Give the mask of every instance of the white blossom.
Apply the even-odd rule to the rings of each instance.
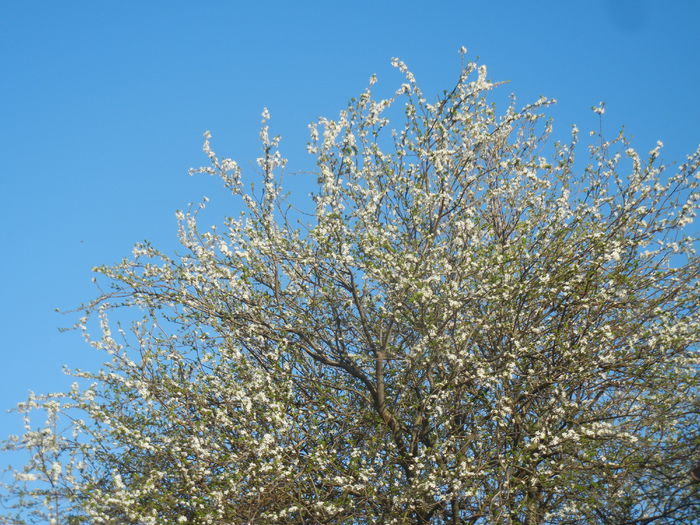
[[[96,372],[68,371],[76,380],[67,392],[34,396],[17,407],[25,432],[4,442],[7,450],[21,451],[27,459],[4,488],[14,523],[290,523],[553,523],[691,522],[700,510],[686,471],[695,449],[700,328],[697,235],[692,228],[698,209],[699,149],[670,175],[659,162],[661,141],[644,160],[622,135],[613,140],[580,138],[574,125],[568,144],[546,142],[553,129],[544,116],[555,100],[543,97],[519,110],[514,100],[499,114],[488,94],[495,86],[483,65],[467,62],[456,85],[431,104],[405,62],[393,60],[403,79],[388,100],[373,96],[375,81],[334,120],[326,117],[309,126],[308,151],[316,160],[315,209],[297,211],[297,202],[287,202],[280,180],[286,165],[266,108],[262,113],[258,192],[244,190],[239,163],[217,156],[206,131],[203,149],[210,165],[190,171],[220,176],[241,213],[212,228],[200,226],[198,215],[209,199],[176,213],[181,250],[169,256],[145,242],[135,246],[130,260],[96,269],[109,291],[88,304],[75,326],[106,361]],[[603,118],[603,103],[592,109]]]

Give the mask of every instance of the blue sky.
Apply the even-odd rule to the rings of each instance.
[[[74,333],[58,333],[76,317],[54,313],[54,308],[69,309],[97,295],[90,270],[94,265],[115,263],[129,254],[133,243],[146,239],[170,252],[176,249],[174,210],[208,195],[217,214],[233,212],[217,180],[185,175],[188,168],[206,163],[201,151],[201,133],[209,128],[214,135],[214,149],[237,160],[249,176],[255,176],[260,112],[267,105],[272,115],[272,133],[283,135],[282,150],[290,159],[289,171],[309,169],[311,161],[304,152],[308,123],[322,115],[332,116],[364,88],[372,72],[388,92],[400,84],[400,77],[388,64],[394,55],[406,60],[427,94],[436,95],[453,84],[459,69],[458,48],[462,45],[489,67],[491,80],[509,80],[502,93],[515,92],[524,104],[544,94],[560,100],[552,112],[557,128],[566,131],[574,121],[585,131],[595,123],[589,108],[601,100],[607,103],[605,127],[611,135],[624,123],[634,145],[646,152],[660,138],[666,145],[664,158],[680,160],[700,143],[700,35],[700,2],[627,0],[547,1],[468,1],[282,2],[86,1],[0,3],[0,221],[0,270],[4,278],[0,304],[1,354],[0,409],[12,407],[31,390],[42,392],[65,388],[72,381],[61,373],[62,365],[94,369],[101,359]],[[18,417],[0,412],[0,436],[20,430]],[[312,189],[301,176],[293,181],[295,190],[306,194]]]

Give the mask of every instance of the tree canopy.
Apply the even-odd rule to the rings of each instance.
[[[203,148],[211,164],[195,171],[220,176],[244,211],[211,228],[198,225],[198,207],[178,213],[181,254],[171,256],[144,242],[121,264],[96,268],[112,287],[87,305],[79,324],[89,342],[107,355],[103,370],[70,372],[77,377],[72,391],[32,397],[20,406],[26,432],[7,441],[6,448],[24,450],[29,460],[6,485],[6,523],[174,524],[270,523],[291,524],[521,524],[688,523],[700,513],[697,486],[688,474],[698,457],[698,344],[700,333],[700,264],[693,224],[700,198],[700,149],[671,171],[660,162],[662,143],[643,156],[620,134],[609,141],[598,131],[581,134],[575,125],[565,141],[552,141],[552,123],[545,115],[553,100],[542,98],[520,109],[515,99],[499,113],[484,66],[466,63],[455,86],[430,104],[404,63],[393,61],[406,80],[389,99],[374,98],[375,81],[336,118],[312,124],[308,151],[315,159],[318,179],[311,214],[298,213],[279,183],[286,163],[269,131],[267,110],[262,123],[261,191],[249,190],[235,161],[215,155],[207,132]],[[99,336],[88,335],[91,320],[99,321]]]

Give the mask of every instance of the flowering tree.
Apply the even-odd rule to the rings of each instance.
[[[375,100],[370,87],[335,119],[312,124],[309,151],[317,159],[318,179],[313,218],[300,220],[280,192],[279,175],[285,164],[262,116],[262,192],[244,191],[238,165],[213,153],[208,133],[203,146],[211,165],[195,171],[219,175],[246,210],[219,228],[200,229],[196,210],[178,214],[183,255],[171,257],[144,243],[118,266],[98,268],[113,288],[87,306],[81,325],[90,343],[110,356],[99,372],[73,371],[78,380],[71,392],[33,397],[19,407],[27,432],[8,441],[5,448],[23,449],[30,459],[7,486],[8,523],[36,522],[113,524],[232,523],[462,524],[687,523],[700,513],[697,487],[687,473],[698,456],[698,343],[700,332],[700,260],[693,251],[698,239],[687,234],[699,205],[700,149],[670,175],[659,162],[661,143],[643,159],[621,134],[611,142],[592,131],[587,163],[574,162],[579,133],[575,126],[568,144],[546,142],[552,128],[541,112],[554,101],[542,98],[518,111],[514,102],[499,116],[487,97],[492,88],[483,66],[467,63],[455,87],[430,105],[404,64],[395,60],[406,81],[390,99]],[[100,320],[100,338],[87,336],[88,319]],[[129,325],[113,323],[124,310],[133,318]],[[45,425],[34,425],[31,413],[47,415]]]

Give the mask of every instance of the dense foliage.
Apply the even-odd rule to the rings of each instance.
[[[620,135],[611,141],[592,131],[581,148],[576,126],[566,144],[547,141],[552,128],[541,112],[554,101],[542,99],[517,111],[515,99],[500,115],[487,97],[493,87],[483,66],[467,63],[455,87],[430,105],[403,63],[394,61],[406,81],[390,99],[375,100],[371,86],[334,119],[312,125],[308,150],[316,159],[318,178],[314,213],[302,219],[282,195],[279,180],[285,163],[263,117],[262,192],[244,190],[238,165],[213,153],[207,133],[203,147],[212,164],[197,171],[219,175],[246,210],[217,228],[200,229],[196,210],[178,214],[183,255],[170,256],[145,243],[119,265],[97,268],[113,288],[87,306],[82,326],[92,344],[110,355],[99,372],[73,371],[78,380],[71,392],[33,397],[21,406],[27,431],[6,444],[30,454],[7,487],[7,523],[39,522],[113,524],[232,523],[463,524],[688,523],[700,513],[697,486],[687,474],[698,454],[698,342],[700,338],[700,264],[691,230],[698,207],[699,149],[671,174],[660,164],[661,143],[643,157]],[[99,319],[101,335],[93,340],[86,332],[91,319]],[[123,311],[137,320],[127,327],[113,323]],[[29,420],[35,413],[48,415],[45,426]]]

